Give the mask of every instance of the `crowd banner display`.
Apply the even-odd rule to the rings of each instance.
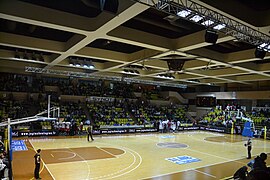
[[[45,130],[41,131],[24,131],[26,130],[20,131],[15,131],[15,129],[12,133],[13,138],[14,137],[29,136],[27,137],[42,136],[57,136],[58,134],[58,132],[57,131],[49,130],[43,131]]]
[[[115,98],[109,97],[104,97],[90,96],[91,97],[87,97],[86,100],[88,102],[93,102],[91,101],[100,102],[111,102],[115,101]]]

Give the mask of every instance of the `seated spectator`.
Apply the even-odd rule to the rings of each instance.
[[[247,177],[248,180],[266,180],[270,179],[270,175],[269,172],[262,170],[253,170],[251,171],[250,171]]]
[[[0,153],[4,153],[5,151],[5,147],[2,141],[0,141]]]
[[[4,179],[8,176],[8,172],[6,171],[8,171],[6,163],[4,162],[5,160],[4,161],[5,158],[2,152],[0,155],[0,178],[3,179]]]
[[[242,167],[236,171],[233,177],[235,180],[246,180],[247,178],[248,171],[246,170],[249,169],[245,166]]]
[[[267,154],[265,153],[261,153],[260,156],[257,156],[254,161],[253,168],[255,170],[265,170],[266,172],[267,168],[265,160],[267,159]]]

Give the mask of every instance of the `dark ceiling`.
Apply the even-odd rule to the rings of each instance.
[[[268,0],[218,0],[220,1],[214,0],[201,0],[201,1],[206,3],[237,18],[238,18],[255,26],[259,26],[260,27],[270,25],[270,22],[264,17],[269,16],[270,10],[270,1]]]
[[[99,7],[99,0],[19,0],[21,1],[44,7],[61,11],[86,17],[93,18],[97,16],[102,12]]]
[[[0,31],[9,33],[16,34],[38,38],[50,40],[65,42],[69,40],[74,34],[69,32],[62,31],[54,29],[37,26],[24,23],[18,22],[2,19],[0,19]]]
[[[144,48],[137,46],[127,44],[110,40],[104,39],[98,39],[92,42],[88,45],[86,46],[97,48],[109,50],[120,52],[127,53],[133,53],[141,50],[144,49]]]

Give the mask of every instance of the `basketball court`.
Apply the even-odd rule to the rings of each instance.
[[[101,136],[94,136],[95,140],[92,142],[87,142],[86,136],[74,137],[66,137],[34,138],[22,139],[26,148],[19,148],[13,154],[13,169],[14,179],[18,180],[27,179],[33,179],[34,163],[34,154],[36,149],[42,149],[41,153],[42,161],[40,176],[44,179],[57,179],[74,180],[91,179],[95,180],[112,179],[181,179],[224,179],[233,175],[236,170],[248,163],[246,147],[243,146],[248,138],[241,136],[215,133],[200,131],[194,131],[190,132],[173,133],[159,134],[161,133],[145,134],[115,135]],[[252,155],[254,156],[258,155],[262,152],[270,153],[270,141],[261,139],[252,139],[253,144]],[[14,143],[20,139],[14,139]],[[267,163],[270,163],[269,157]]]

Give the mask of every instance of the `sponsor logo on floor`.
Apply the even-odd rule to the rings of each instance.
[[[176,164],[186,164],[196,162],[198,162],[202,160],[189,156],[176,156],[178,157],[167,158],[165,159]]]
[[[163,135],[165,136],[160,136],[160,138],[166,139],[171,138],[175,138],[175,136],[171,135]]]
[[[12,151],[24,151],[28,150],[26,146],[24,141],[22,140],[12,140],[11,147],[12,147]]]

